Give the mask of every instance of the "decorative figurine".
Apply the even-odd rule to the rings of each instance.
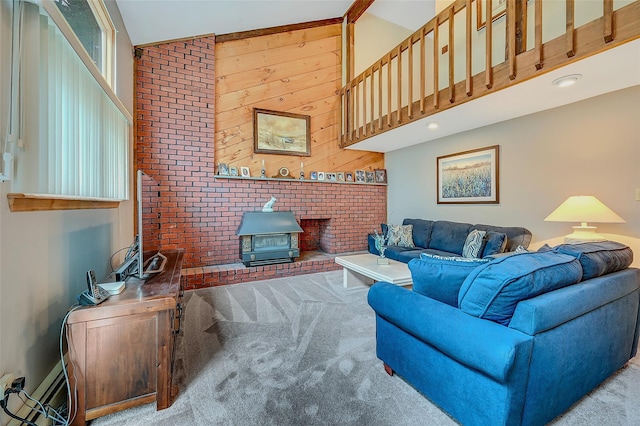
[[[262,211],[263,212],[273,212],[273,206],[276,200],[276,198],[272,196],[270,200],[263,206]]]

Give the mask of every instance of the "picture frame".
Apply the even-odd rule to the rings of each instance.
[[[324,181],[325,179],[325,172],[318,172],[317,177],[318,180],[320,180]]]
[[[348,182],[352,182],[354,181],[353,172],[345,172],[345,181]]]
[[[367,170],[366,172],[365,170],[365,183],[375,183],[375,173],[376,172]]]
[[[477,29],[478,31],[486,27],[486,0],[476,0],[477,24]],[[492,0],[492,22],[505,15],[506,13],[507,0]]]
[[[312,180],[316,180],[318,179],[318,175],[317,171],[312,171],[310,174],[310,179]]]
[[[326,174],[326,180],[331,181],[336,181],[336,173],[332,172]]]
[[[376,169],[374,170],[375,174],[375,182],[378,183],[386,184],[387,182],[387,178],[386,169]]]
[[[337,175],[337,181],[345,182],[345,173],[343,172],[337,172],[336,177]]]
[[[238,168],[236,166],[232,166],[230,167],[229,168],[229,175],[232,176],[238,176]]]
[[[437,157],[436,162],[437,204],[499,204],[499,145],[486,147]],[[460,182],[465,182],[465,186],[461,186]]]
[[[250,177],[250,171],[249,167],[243,166],[240,169],[242,178],[243,177]]]
[[[358,183],[365,183],[365,174],[364,170],[355,170],[354,175],[355,173],[355,182]]]
[[[310,116],[305,115],[254,108],[253,124],[254,148],[254,153],[278,154],[304,156],[310,156]]]
[[[218,163],[218,175],[223,176],[229,176],[229,169],[228,164],[224,163]]]

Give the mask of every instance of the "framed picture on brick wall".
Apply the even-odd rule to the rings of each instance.
[[[310,116],[284,112],[280,112],[254,108],[254,152],[259,153],[310,156]]]

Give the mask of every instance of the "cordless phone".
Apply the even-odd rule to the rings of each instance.
[[[87,284],[88,290],[85,291],[78,296],[78,300],[81,305],[97,305],[109,298],[109,293],[105,290],[99,286],[93,270],[87,271]]]

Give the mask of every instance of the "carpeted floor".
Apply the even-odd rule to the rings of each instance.
[[[397,376],[389,377],[375,355],[375,333],[374,314],[366,302],[367,287],[348,289],[342,288],[342,271],[324,273],[204,289],[185,293],[186,317],[178,350],[175,378],[182,391],[174,404],[166,410],[156,411],[153,403],[93,420],[92,426],[139,425],[171,426],[184,425],[368,425],[453,425],[457,424]],[[636,358],[552,424],[559,425],[640,425],[640,360]]]

